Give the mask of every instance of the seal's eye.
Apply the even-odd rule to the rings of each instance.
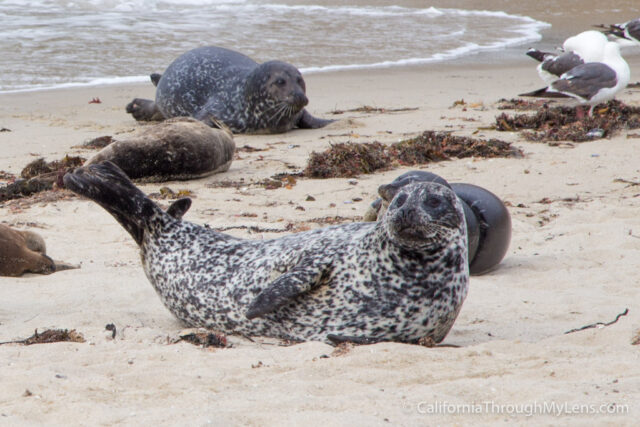
[[[432,196],[430,196],[424,201],[424,205],[428,208],[437,208],[441,206],[442,202],[440,198]]]
[[[407,195],[405,194],[400,194],[393,200],[392,207],[394,208],[398,208],[402,206],[406,201],[407,199]]]
[[[286,81],[282,78],[278,78],[275,82],[276,85],[280,87],[284,87],[286,85]]]

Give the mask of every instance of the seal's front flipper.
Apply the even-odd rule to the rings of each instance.
[[[263,316],[275,310],[279,307],[287,303],[292,299],[319,286],[329,274],[331,265],[330,261],[309,257],[310,258],[304,258],[290,270],[277,278],[266,287],[252,302],[247,310],[246,317],[250,319]]]
[[[303,129],[314,129],[321,128],[327,125],[336,121],[337,120],[330,120],[322,119],[314,117],[304,109],[301,116],[297,123],[297,127]]]
[[[148,99],[134,98],[126,107],[126,112],[131,114],[138,121],[161,121],[165,119],[154,101]]]
[[[351,336],[347,336],[332,334],[328,334],[327,339],[334,345],[338,345],[344,343],[351,343],[359,345],[364,345],[375,344],[381,341],[379,339],[364,337]]]
[[[181,198],[174,202],[168,207],[166,212],[171,216],[176,219],[181,219],[191,206],[191,198]]]

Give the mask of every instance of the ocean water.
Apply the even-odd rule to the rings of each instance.
[[[388,67],[444,61],[462,56],[533,43],[541,39],[540,32],[549,24],[521,15],[502,12],[422,6],[373,1],[359,1],[353,5],[332,4],[328,2],[233,0],[0,0],[0,91],[4,92],[84,85],[147,81],[151,72],[162,72],[180,53],[204,45],[219,45],[242,52],[259,62],[274,59],[290,62],[306,73],[345,69]]]

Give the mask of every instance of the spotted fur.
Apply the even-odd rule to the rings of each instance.
[[[157,85],[155,104],[152,100],[134,99],[126,108],[137,120],[155,120],[162,117],[191,116],[215,127],[222,121],[233,133],[278,133],[285,132],[295,127],[308,128],[322,127],[332,121],[314,118],[303,108],[308,104],[305,83],[298,69],[292,65],[279,61],[271,61],[259,64],[243,54],[219,47],[209,46],[191,50],[180,56],[170,65],[162,76],[152,74],[152,79]]]
[[[249,240],[237,238],[179,219],[189,205],[185,202],[167,214],[134,186],[116,166],[107,162],[78,169],[64,177],[66,187],[97,202],[118,219],[140,246],[143,266],[147,276],[165,305],[175,316],[189,325],[216,329],[227,333],[266,336],[295,340],[328,340],[329,335],[367,339],[371,342],[384,341],[415,342],[422,337],[430,337],[436,342],[442,341],[454,323],[468,290],[466,227],[462,205],[451,190],[437,183],[422,182],[400,187],[380,222],[353,223],[318,229],[269,240]]]

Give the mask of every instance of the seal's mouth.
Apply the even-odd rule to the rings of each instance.
[[[309,101],[305,94],[302,92],[298,91],[292,94],[291,94],[288,101],[290,105],[299,110],[303,108],[307,105]]]

